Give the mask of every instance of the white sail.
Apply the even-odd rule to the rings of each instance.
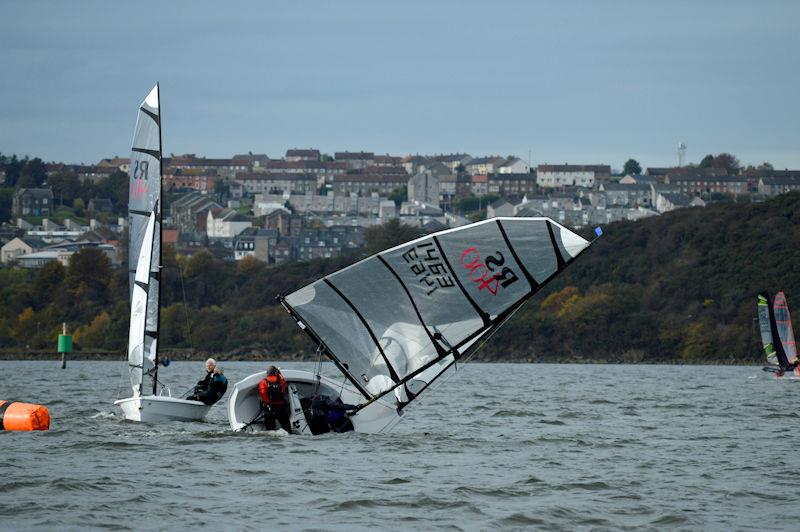
[[[160,100],[159,87],[157,83],[140,105],[132,145],[129,190],[129,286],[133,312],[136,288],[134,276],[138,273],[140,252],[147,242],[152,248],[150,263],[148,270],[151,274],[148,283],[148,295],[144,313],[145,327],[148,334],[144,336],[143,359],[157,362],[157,334],[159,315],[159,283],[161,232],[161,160],[162,156],[161,141]],[[152,238],[145,235],[151,216],[155,211],[155,222]]]
[[[577,257],[591,243],[548,218],[495,218],[426,236],[370,257],[326,277],[287,296],[282,303],[305,330],[316,340],[368,402],[393,392],[400,407],[412,400],[453,364],[474,350],[522,304]]]
[[[152,212],[145,229],[142,244],[137,259],[131,305],[128,351],[131,385],[135,395],[142,395],[143,376],[153,367],[153,362],[148,353],[148,344],[147,311],[150,294],[151,283],[150,266],[152,262],[154,233],[156,224],[156,213]]]

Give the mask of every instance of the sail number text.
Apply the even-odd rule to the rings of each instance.
[[[494,255],[488,255],[483,261],[477,249],[473,246],[468,248],[461,253],[461,265],[469,271],[469,280],[478,285],[478,291],[486,289],[493,295],[497,294],[498,288],[505,288],[517,281],[518,277],[510,268],[504,265],[505,259],[503,255],[500,251],[496,251]]]

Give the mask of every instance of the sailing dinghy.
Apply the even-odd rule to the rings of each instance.
[[[787,300],[785,295],[782,291],[777,293],[771,306],[769,299],[769,295],[766,291],[759,294],[757,306],[760,332],[765,356],[769,365],[764,367],[763,370],[784,378],[788,377],[795,378],[800,377],[800,370],[797,366],[797,360],[798,354]]]
[[[410,404],[447,372],[457,369],[457,363],[466,361],[519,307],[562,271],[592,243],[550,219],[540,218],[497,218],[431,234],[377,254],[327,276],[278,300],[284,308],[340,371],[340,380],[309,371],[283,371],[289,390],[290,419],[293,433],[310,434],[308,402],[320,396],[357,406],[350,419],[356,432],[378,433],[390,430],[401,418]],[[257,385],[265,377],[263,371],[236,383],[228,403],[229,422],[233,430],[259,431],[265,428],[257,422],[260,411]]]
[[[131,307],[128,349],[128,363],[132,396],[114,402],[121,408],[126,419],[137,421],[152,422],[177,420],[186,421],[202,420],[211,407],[201,402],[171,397],[169,389],[159,383],[158,377],[159,287],[161,260],[161,135],[159,87],[157,83],[140,106],[133,142],[131,157],[129,199],[129,247],[128,254]]]

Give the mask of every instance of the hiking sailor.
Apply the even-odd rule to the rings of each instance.
[[[212,378],[214,374],[214,370],[216,366],[216,362],[213,358],[209,358],[205,363],[207,373],[202,379],[198,381],[191,395],[186,399],[200,401],[200,396],[208,391],[210,387]],[[227,387],[227,380],[226,385]]]
[[[274,366],[270,366],[267,371],[267,375],[259,384],[258,388],[261,401],[265,427],[266,430],[276,430],[281,427],[287,432],[291,432],[286,396],[287,386],[286,381],[278,368]]]

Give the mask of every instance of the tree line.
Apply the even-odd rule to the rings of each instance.
[[[761,204],[720,204],[700,209],[681,210],[640,221],[609,224],[606,234],[522,308],[482,349],[477,358],[488,360],[680,361],[697,363],[757,361],[761,359],[754,300],[759,290],[785,291],[791,304],[800,293],[800,282],[792,268],[800,259],[800,193],[790,193]],[[217,259],[206,250],[185,257],[166,245],[163,250],[161,340],[162,348],[187,348],[220,353],[270,352],[276,356],[314,351],[305,335],[275,302],[276,295],[286,294],[358,260],[363,254],[299,263],[268,265],[250,258],[236,263]],[[18,349],[52,349],[63,321],[74,332],[76,347],[124,352],[127,340],[129,301],[126,269],[114,269],[103,252],[86,248],[73,256],[68,267],[53,262],[38,270],[0,269],[0,346]],[[419,231],[394,221],[366,232],[366,253],[373,253],[419,236]]]

